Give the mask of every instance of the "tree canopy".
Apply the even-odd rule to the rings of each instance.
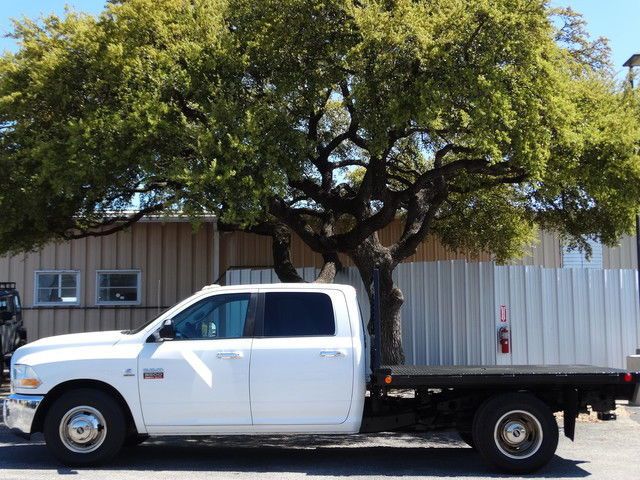
[[[107,233],[127,226],[149,213],[179,212],[192,217],[213,212],[225,223],[242,229],[265,223],[292,230],[314,250],[325,255],[348,254],[369,286],[373,267],[382,268],[384,329],[390,344],[387,356],[400,349],[398,312],[403,298],[390,277],[396,264],[411,255],[429,232],[451,248],[491,251],[500,261],[518,255],[539,227],[558,231],[569,244],[585,248],[589,237],[611,244],[631,228],[640,198],[639,125],[633,92],[624,93],[610,70],[606,43],[588,38],[582,19],[571,10],[554,10],[544,0],[112,0],[97,18],[69,11],[65,16],[17,22],[14,33],[21,49],[0,59],[0,168],[4,174],[0,199],[0,251],[9,252],[34,248],[52,240]],[[404,230],[392,245],[381,245],[376,232],[400,216]]]

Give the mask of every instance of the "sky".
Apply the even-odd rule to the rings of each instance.
[[[623,72],[622,63],[634,53],[640,53],[640,0],[552,0],[553,4],[559,6],[570,6],[575,10],[583,13],[588,23],[588,29],[594,37],[603,36],[609,38],[613,60],[616,70]],[[78,10],[94,14],[102,10],[106,0],[0,0],[0,51],[17,49],[14,40],[4,37],[11,29],[11,19],[25,16],[33,18],[43,13],[63,13],[65,5],[69,5]]]

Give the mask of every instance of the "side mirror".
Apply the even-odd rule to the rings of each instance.
[[[6,322],[11,320],[13,316],[13,313],[9,311],[5,310],[1,311],[0,312],[0,324],[4,324]]]
[[[172,320],[166,320],[161,328],[158,333],[160,340],[173,340],[175,337],[175,331]]]

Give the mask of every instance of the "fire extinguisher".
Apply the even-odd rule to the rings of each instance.
[[[501,326],[498,331],[498,340],[501,349],[501,353],[506,354],[510,353],[510,332],[508,326]]]

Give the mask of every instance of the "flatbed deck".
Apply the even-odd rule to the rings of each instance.
[[[430,366],[384,365],[375,370],[375,379],[377,383],[388,387],[409,388],[423,387],[438,388],[461,387],[484,387],[549,385],[582,386],[625,385],[631,386],[640,379],[640,373],[634,373],[630,381],[625,370],[584,365],[562,365],[484,366]]]

